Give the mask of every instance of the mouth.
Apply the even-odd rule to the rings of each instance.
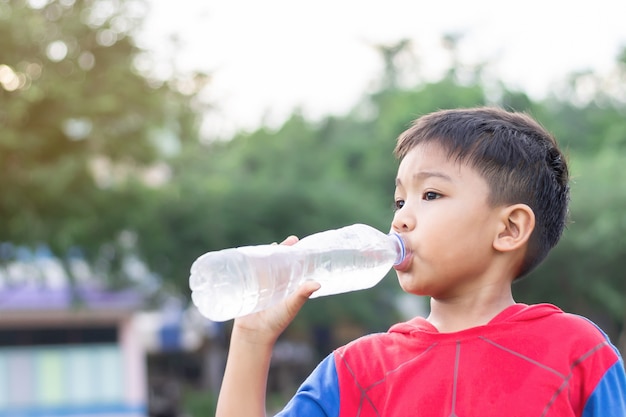
[[[411,250],[407,248],[407,251],[405,256],[403,260],[400,264],[396,265],[393,266],[394,269],[399,272],[403,272],[409,269],[412,259],[412,254]]]

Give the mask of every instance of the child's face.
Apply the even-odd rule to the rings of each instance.
[[[420,295],[427,295],[437,298],[445,298],[461,296],[494,278],[493,262],[497,254],[492,245],[498,233],[500,209],[488,204],[489,188],[484,178],[469,166],[446,157],[446,153],[435,143],[419,145],[411,150],[402,161],[398,170],[395,198],[396,210],[391,228],[402,235],[411,254],[407,261],[396,268],[401,287],[407,292]]]

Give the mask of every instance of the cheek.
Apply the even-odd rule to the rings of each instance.
[[[460,207],[454,210],[454,215],[447,216],[443,221],[437,221],[437,224],[432,224],[427,226],[430,230],[429,236],[440,242],[447,242],[451,249],[458,245],[465,246],[469,246],[476,245],[483,241],[488,233],[490,226],[488,220],[483,211],[474,209],[473,207],[467,208]]]
[[[439,231],[439,233],[429,235],[427,241],[417,247],[414,268],[414,272],[419,272],[417,278],[436,279],[435,277],[446,276],[455,273],[463,264],[474,261],[477,257],[481,257],[479,248],[483,247],[483,242],[479,243],[480,237],[473,234],[473,231],[462,227],[451,227],[447,229]]]

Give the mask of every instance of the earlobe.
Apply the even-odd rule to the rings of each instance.
[[[494,249],[503,252],[507,252],[515,250],[527,244],[534,229],[535,225],[535,218],[533,210],[527,204],[515,204],[504,208],[501,213],[498,233],[493,242]]]

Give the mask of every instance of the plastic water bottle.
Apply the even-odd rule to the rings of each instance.
[[[305,237],[292,246],[274,245],[246,246],[205,253],[193,263],[189,280],[193,302],[203,315],[213,321],[223,321],[263,310],[277,303],[295,291],[302,281],[313,280],[322,285],[311,297],[317,297],[369,288],[377,284],[393,266],[401,263],[406,255],[405,245],[397,233],[385,234],[372,227],[362,224],[356,224],[338,229],[321,232]]]

